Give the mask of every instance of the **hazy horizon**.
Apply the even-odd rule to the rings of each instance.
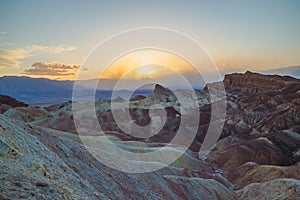
[[[300,72],[300,65],[296,66],[286,66],[275,68],[270,69],[266,70],[259,70],[261,71],[255,70],[251,70],[235,71],[222,74],[223,79],[226,74],[237,73],[245,73],[246,71],[250,71],[256,73],[268,74],[273,75],[284,75],[293,77],[299,79],[300,77],[297,72],[295,75],[291,72],[295,72],[292,70],[299,70]],[[53,80],[58,81],[74,81],[78,80],[82,81],[99,80],[99,78],[95,77],[96,78],[79,79],[73,78],[75,79],[61,79],[53,77],[46,77],[42,75],[38,76],[32,76],[24,74],[20,74],[10,75],[2,74],[4,75],[0,75],[0,78],[5,77],[25,77],[37,79],[41,78]],[[145,77],[144,78],[132,79],[129,78],[124,80],[134,80],[132,81],[139,80],[155,80],[155,78]],[[102,76],[101,80],[118,80],[118,78],[103,77]],[[280,71],[284,71],[286,73],[284,73]]]

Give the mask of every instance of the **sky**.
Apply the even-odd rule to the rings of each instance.
[[[129,0],[123,1],[84,1],[80,0],[68,1],[48,0],[43,1],[33,0],[24,1],[1,1],[0,12],[0,76],[9,75],[23,75],[35,77],[45,77],[55,79],[75,79],[77,71],[87,58],[92,50],[100,43],[110,37],[123,31],[141,27],[161,27],[179,31],[189,36],[199,43],[206,51],[218,68],[221,74],[233,72],[243,72],[247,70],[259,71],[282,67],[295,66],[300,65],[300,1],[296,0],[233,0],[223,1],[219,0],[211,1],[192,0],[188,1],[178,0],[166,1],[133,1]],[[156,67],[148,67],[142,66],[140,73],[136,73],[133,78],[147,78],[162,74]],[[124,66],[129,65],[128,70],[132,69],[128,58],[121,58],[123,67],[117,68],[110,73],[106,73],[105,78],[116,78],[116,70],[125,71]],[[140,60],[146,57],[149,51],[143,51],[129,56],[137,56],[130,60]],[[83,66],[82,70],[90,72],[86,79],[96,76],[88,66]],[[104,68],[108,66],[101,66],[101,55],[97,67]],[[152,53],[153,57],[160,56],[162,52]],[[184,71],[185,65],[182,64],[180,72]],[[168,54],[164,59],[173,59]],[[180,69],[176,65],[173,69]]]

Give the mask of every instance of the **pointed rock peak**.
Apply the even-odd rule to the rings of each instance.
[[[155,85],[155,90],[161,90],[165,89],[162,85],[158,84]]]
[[[248,71],[247,71],[246,70],[245,75],[250,75],[259,74],[254,72]]]
[[[154,93],[156,94],[163,95],[171,95],[174,93],[169,89],[164,87],[158,84],[156,84],[154,89]]]
[[[118,97],[112,100],[112,102],[124,102],[126,100],[121,97],[119,95]]]

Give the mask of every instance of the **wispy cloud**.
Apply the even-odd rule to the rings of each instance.
[[[28,57],[32,56],[34,53],[39,52],[44,52],[52,54],[57,54],[69,51],[75,50],[77,48],[73,46],[46,46],[32,45],[25,48],[11,49],[0,49],[0,68],[11,67],[15,68],[19,68],[21,63],[21,60]]]
[[[28,46],[27,50],[31,52],[38,51],[42,51],[50,53],[58,54],[59,53],[75,50],[77,48],[73,46],[45,46],[33,45],[29,47]]]
[[[20,63],[21,64],[20,60],[28,56],[29,56],[29,52],[24,49],[0,49],[0,66],[1,68],[10,67],[19,68]]]
[[[80,67],[80,65],[73,65],[63,64],[59,62],[45,63],[37,62],[32,65],[30,69],[26,69],[24,72],[24,74],[28,75],[32,75],[51,76],[57,76],[55,77],[64,76],[74,76],[79,69]]]
[[[1,35],[7,34],[7,32],[0,32],[0,36]]]

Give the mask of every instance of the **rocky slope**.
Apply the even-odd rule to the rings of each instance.
[[[204,163],[200,160],[193,158],[186,154],[180,161],[171,166],[155,172],[140,174],[130,174],[114,170],[102,164],[90,154],[80,142],[78,136],[68,133],[32,126],[21,121],[5,117],[0,115],[1,160],[0,164],[1,176],[0,174],[1,183],[0,190],[2,199],[45,199],[49,198],[54,199],[174,199],[197,198],[197,196],[204,196],[210,199],[225,197],[227,199],[234,199],[232,193],[221,183],[211,179],[202,179],[212,177],[215,172],[210,165]],[[196,177],[192,179],[186,178],[188,171],[195,173]],[[174,186],[180,184],[185,187],[178,188]],[[192,195],[188,191],[198,191]]]
[[[28,105],[22,102],[20,102],[13,98],[5,95],[1,95],[0,93],[0,114],[4,113],[4,112],[10,108],[19,107],[27,107]]]
[[[44,198],[39,196],[33,196],[31,193],[53,198],[98,199],[106,198],[117,199],[248,199],[298,199],[300,192],[299,170],[300,154],[300,80],[289,77],[263,75],[250,72],[243,74],[234,74],[226,75],[223,82],[226,90],[226,117],[224,126],[219,140],[209,152],[198,153],[211,121],[211,101],[218,101],[218,98],[209,96],[209,91],[218,90],[219,83],[208,84],[203,91],[195,90],[196,98],[187,90],[180,90],[172,91],[159,85],[156,86],[154,92],[149,97],[140,96],[132,98],[127,108],[117,110],[118,115],[122,116],[126,110],[130,113],[131,119],[123,121],[126,131],[116,124],[111,107],[111,100],[98,100],[95,105],[98,122],[82,121],[87,124],[100,123],[102,129],[115,143],[130,151],[137,151],[154,150],[169,143],[175,136],[181,120],[193,111],[182,109],[175,94],[189,96],[188,101],[196,101],[200,111],[200,122],[196,124],[199,128],[192,144],[182,157],[171,165],[159,171],[142,174],[129,174],[113,170],[97,161],[84,147],[76,133],[72,111],[72,103],[68,102],[43,108],[29,106],[25,107],[12,108],[0,115],[1,135],[1,175],[1,192],[3,198],[13,198],[16,194],[20,198]],[[160,132],[145,139],[128,134],[132,123],[145,127],[154,128],[160,124],[151,122],[151,114],[148,109],[155,104],[162,105],[166,113],[165,124]],[[190,127],[194,125],[192,117],[183,123],[185,134],[189,134]],[[125,101],[119,98],[112,101],[121,108]],[[46,174],[37,172],[35,165],[41,165]],[[69,182],[61,192],[60,185],[64,180]],[[159,112],[155,119],[159,121],[163,120]],[[93,130],[87,130],[86,135],[92,134]],[[39,180],[42,184],[35,185]],[[175,147],[174,151],[180,151]],[[24,184],[25,180],[31,180]]]

